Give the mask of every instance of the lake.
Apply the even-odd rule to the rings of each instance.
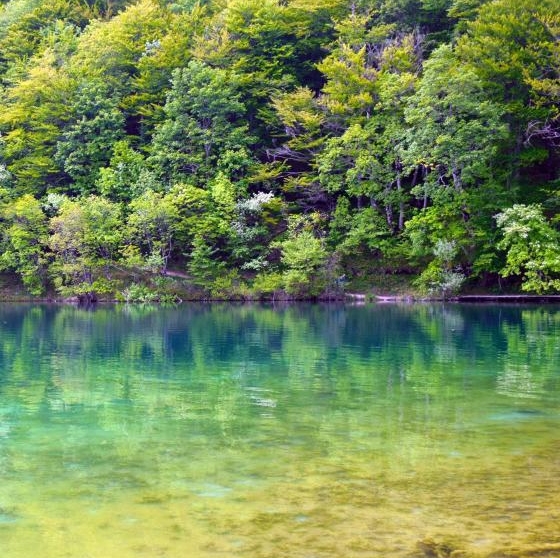
[[[8,558],[191,558],[229,557],[256,558],[367,558],[560,556],[560,306],[421,305],[296,305],[288,306],[196,304],[165,308],[135,306],[103,307],[90,311],[68,306],[0,305],[0,550]]]

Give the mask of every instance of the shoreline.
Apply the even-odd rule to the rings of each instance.
[[[531,303],[548,304],[560,304],[560,295],[513,294],[496,295],[484,294],[478,295],[458,295],[444,299],[425,297],[419,298],[412,296],[390,295],[373,295],[374,302],[379,303],[396,303],[403,302],[407,303],[430,302],[463,303],[518,303],[527,304]]]
[[[74,297],[26,297],[18,296],[1,298],[0,303],[9,304],[15,303],[30,304],[56,304],[86,307],[108,304],[126,304],[137,305],[141,304],[164,305],[178,305],[192,303],[267,303],[282,304],[305,303],[335,303],[361,306],[367,304],[386,304],[449,303],[478,303],[499,304],[503,303],[526,304],[560,304],[560,294],[541,295],[535,294],[506,294],[498,295],[492,294],[458,295],[444,299],[435,297],[423,297],[412,295],[404,295],[361,293],[346,293],[338,298],[310,298],[306,299],[294,298],[249,298],[245,299],[235,298],[203,298],[183,299],[170,303],[156,301],[148,302],[135,301],[129,302],[117,299],[101,299],[93,301],[83,302]]]

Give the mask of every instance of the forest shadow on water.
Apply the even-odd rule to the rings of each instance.
[[[515,558],[560,556],[560,371],[560,313],[558,307],[423,304],[419,305],[266,305],[194,304],[165,308],[150,306],[101,306],[89,311],[69,306],[5,305],[0,306],[0,546],[9,558],[43,557],[238,557],[243,558],[434,557]]]

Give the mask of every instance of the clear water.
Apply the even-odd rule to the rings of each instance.
[[[224,305],[184,305],[177,308],[100,308],[92,312],[71,307],[0,305],[0,555],[12,558],[140,558],[167,557],[320,558],[445,556],[474,557],[560,556],[560,312],[558,307],[499,306],[387,305],[355,307],[303,305],[283,308]]]

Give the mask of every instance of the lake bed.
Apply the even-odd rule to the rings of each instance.
[[[346,306],[302,304],[276,308],[262,305],[196,304],[167,308],[132,306],[101,307],[91,312],[75,307],[19,305],[0,306],[0,544],[5,555],[14,558],[43,557],[286,557],[295,558],[450,556],[556,556],[560,547],[560,307],[423,304]]]

